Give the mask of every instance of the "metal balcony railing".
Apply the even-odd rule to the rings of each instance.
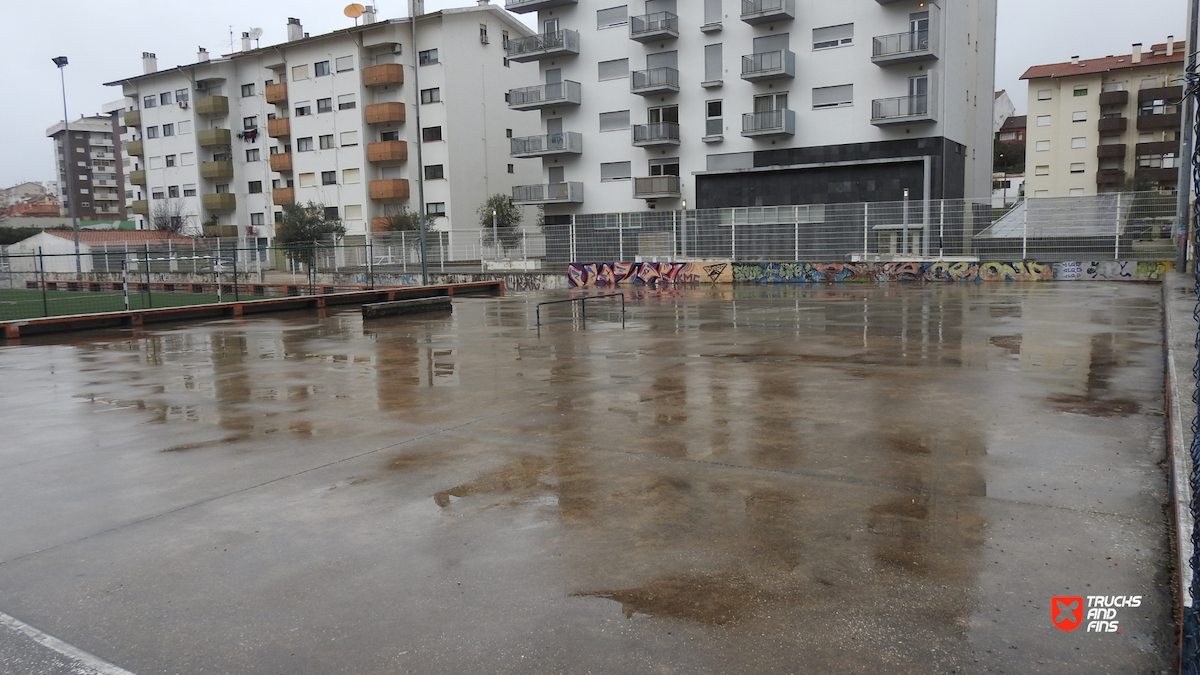
[[[881,36],[873,38],[872,56],[876,57],[910,53],[930,50],[930,37],[928,29],[923,31],[913,31]]]
[[[511,108],[533,107],[545,105],[566,104],[580,105],[581,101],[581,83],[569,80],[565,81],[509,90],[509,104]]]
[[[557,31],[509,40],[507,53],[510,58],[517,58],[542,52],[559,51],[566,51],[579,52],[579,35],[577,31],[567,30],[559,30]]]
[[[929,115],[929,100],[927,95],[918,95],[872,100],[872,119],[887,119]]]
[[[657,123],[633,126],[633,143],[644,143],[680,141],[680,128],[678,123],[665,122],[663,123]]]
[[[646,34],[672,33],[677,37],[679,28],[677,15],[671,12],[658,12],[644,15],[630,17],[630,36],[634,39]]]
[[[756,53],[742,56],[742,76],[777,73],[787,70],[789,50],[777,50],[775,51]]]
[[[659,90],[673,88],[678,91],[679,83],[679,70],[669,67],[662,67],[631,72],[631,91],[636,92],[644,90]]]
[[[527,137],[519,137],[510,139],[510,152],[514,156],[537,154],[549,154],[568,153],[577,154],[582,152],[582,135],[576,132],[559,133]]]
[[[785,109],[749,113],[743,114],[743,131],[748,132],[765,131],[783,129],[786,110]]]
[[[634,197],[666,195],[675,195],[680,194],[680,176],[665,175],[664,176],[638,177],[634,179]]]
[[[561,183],[513,186],[513,201],[519,203],[581,202],[583,201],[583,184],[579,182],[566,182]]]

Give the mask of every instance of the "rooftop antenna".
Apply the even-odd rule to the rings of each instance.
[[[352,3],[354,4],[347,5],[344,10],[344,14],[348,17],[353,18],[357,27],[358,23],[358,17],[365,13],[365,8],[362,4]]]
[[[230,45],[229,49],[230,53],[233,53],[235,49],[234,44],[234,37],[233,26],[229,24],[229,45]]]
[[[255,41],[255,49],[259,48],[259,39],[263,33],[263,29],[258,27],[252,27],[249,31],[249,37]]]

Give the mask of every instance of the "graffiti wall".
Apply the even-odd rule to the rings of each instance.
[[[568,267],[569,287],[609,287],[624,284],[662,284],[735,282],[744,283],[871,283],[902,281],[946,281],[961,282],[1084,280],[1112,280],[1149,281],[1159,280],[1172,267],[1170,262],[1100,261],[1046,263],[1029,262],[937,262],[794,263],[790,262],[730,263],[571,263]]]

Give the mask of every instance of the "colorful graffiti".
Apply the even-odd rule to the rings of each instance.
[[[1159,280],[1173,266],[1168,262],[1107,261],[1044,263],[1032,262],[967,262],[938,261],[934,262],[832,263],[782,262],[730,263],[571,263],[568,268],[570,287],[615,286],[624,283],[658,285],[706,281],[752,283],[870,283],[916,281],[972,282],[1076,280]]]

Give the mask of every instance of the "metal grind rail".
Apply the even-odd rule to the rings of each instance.
[[[608,293],[575,297],[562,300],[549,301],[538,303],[535,310],[538,328],[542,325],[540,319],[540,310],[541,306],[546,305],[568,303],[579,303],[581,308],[581,317],[586,321],[586,301],[590,299],[617,297],[621,297],[621,324],[623,329],[625,326],[625,293]]]

